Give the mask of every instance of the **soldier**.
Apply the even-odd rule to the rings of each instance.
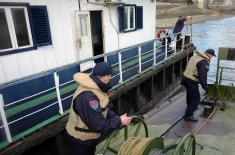
[[[180,36],[181,35],[181,31],[182,31],[185,25],[185,23],[187,19],[186,17],[178,16],[178,20],[176,22],[175,26],[173,30],[173,34],[177,34],[175,35]]]
[[[114,130],[121,127],[123,125],[128,125],[131,121],[131,117],[126,116],[126,114],[119,117],[109,108],[109,99],[107,93],[110,89],[109,82],[111,78],[112,70],[111,66],[107,63],[103,62],[99,62],[93,69],[93,73],[91,75],[83,73],[77,73],[74,75],[74,79],[79,85],[74,95],[73,100],[70,111],[69,119],[66,126],[67,138],[69,149],[71,155],[94,155],[96,146],[99,142],[101,138],[106,136]]]
[[[198,121],[193,115],[198,106],[200,102],[200,97],[198,85],[200,83],[206,94],[208,90],[207,81],[207,73],[209,70],[209,66],[212,56],[216,56],[214,51],[213,49],[209,49],[204,52],[197,52],[195,53],[197,54],[192,57],[191,57],[183,74],[181,84],[185,86],[187,92],[186,97],[187,108],[185,114],[185,120],[187,121],[196,122]]]

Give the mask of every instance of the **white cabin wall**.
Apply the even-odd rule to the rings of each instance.
[[[0,60],[0,83],[2,83],[6,81],[6,79],[3,66],[1,59]]]
[[[124,33],[120,33],[119,37],[121,38],[119,40],[120,44],[120,48],[123,48],[134,45],[151,40],[153,40],[155,37],[155,5],[156,7],[155,2],[151,2],[150,0],[148,1],[137,1],[140,2],[135,5],[143,6],[143,29],[140,29],[132,32]],[[111,48],[113,51],[112,46],[116,46],[113,44],[117,44],[117,38],[116,36],[114,41],[114,38],[110,35],[109,35],[107,39],[107,49],[109,52]],[[116,18],[116,23],[118,28],[118,18]],[[112,40],[112,42],[108,41],[111,40]],[[113,15],[115,13],[114,11]],[[110,34],[111,34],[112,33],[107,33]],[[118,16],[117,14],[116,16]],[[110,30],[109,32],[111,32]],[[116,47],[117,49],[117,46]]]
[[[74,12],[79,10],[78,0],[14,0],[14,2],[28,3],[31,5],[46,5],[48,12],[50,26],[52,41],[52,45],[48,46],[39,47],[35,50],[28,51],[20,53],[0,56],[0,84],[6,82],[19,78],[20,78],[56,67],[62,66],[68,64],[78,61],[78,51],[75,46],[76,34],[75,16]],[[103,23],[104,51],[105,53],[114,51],[118,50],[118,34],[119,34],[119,49],[120,49],[134,45],[154,39],[155,35],[155,10],[156,2],[152,2],[151,0],[130,0],[129,2],[136,5],[143,6],[143,29],[132,32],[117,34],[115,27],[119,32],[119,26],[117,6],[112,5],[108,6],[87,3],[87,0],[81,0],[81,11],[83,10],[87,11],[94,10],[103,10],[103,18],[102,16]],[[13,2],[12,0],[1,0],[1,2]],[[112,20],[114,27],[110,21],[110,17],[109,12],[110,11]],[[93,53],[82,53],[89,56]]]
[[[119,49],[125,48],[134,45],[151,40],[155,39],[155,29],[156,1],[152,2],[151,0],[129,0],[127,4],[135,4],[138,6],[143,6],[143,29],[137,30],[132,32],[124,33],[117,33],[116,30],[119,31],[119,25],[118,16],[117,5],[99,5],[88,3],[87,4],[87,0],[82,0],[81,2],[81,6],[82,10],[102,10],[103,12],[103,23],[104,45],[104,49],[105,53],[114,51],[118,50],[118,34],[119,34]],[[113,25],[110,21],[110,14],[111,12],[111,19],[113,23]],[[110,12],[109,11],[110,8]]]
[[[2,56],[0,60],[1,62],[3,67],[3,71],[5,78],[5,80],[10,80],[20,78],[20,74],[19,61],[17,59],[17,55],[11,55],[7,56],[4,56],[4,59]]]
[[[25,52],[27,53],[20,53],[16,55],[16,59],[18,63],[19,72],[20,76],[26,76],[33,72],[34,72],[33,63],[31,60],[32,60],[31,56],[33,55],[29,52]]]
[[[27,51],[20,53],[13,54],[0,56],[1,65],[0,66],[0,76],[1,74],[0,83],[8,82],[12,80],[43,71],[53,68],[65,65],[76,61],[77,59],[75,52],[73,29],[74,11],[78,9],[78,2],[75,0],[14,0],[14,2],[25,3],[29,3],[31,5],[46,5],[47,7],[50,27],[52,40],[52,45],[39,47],[35,50]],[[13,2],[12,0],[1,0],[1,2]]]

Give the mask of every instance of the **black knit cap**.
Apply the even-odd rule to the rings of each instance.
[[[108,63],[104,62],[100,62],[98,63],[97,63],[93,69],[93,74],[97,76],[101,76],[110,75],[112,74],[112,68]]]
[[[215,52],[213,49],[207,49],[205,52],[211,55],[216,57]]]

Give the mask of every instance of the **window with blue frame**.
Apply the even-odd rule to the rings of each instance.
[[[50,31],[48,17],[47,10],[46,6],[34,6],[24,5],[20,6],[18,2],[16,6],[12,4],[7,6],[5,2],[2,6],[0,2],[0,55],[6,55],[34,49],[39,46],[43,46],[52,44]]]
[[[0,27],[2,35],[0,35],[0,50],[1,52],[13,49],[27,48],[28,47],[33,46],[31,31],[29,23],[28,15],[26,7],[6,7],[2,8],[1,6],[0,11],[0,23],[1,27]]]
[[[119,32],[129,32],[134,31],[138,29],[142,29],[143,27],[143,8],[142,6],[128,5],[123,5],[125,6],[120,6],[118,7],[119,21]]]

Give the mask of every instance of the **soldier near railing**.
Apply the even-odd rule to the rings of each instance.
[[[107,93],[110,89],[109,82],[111,78],[112,70],[111,66],[107,63],[101,62],[95,66],[91,75],[83,73],[76,73],[74,76],[74,80],[80,84],[74,95],[70,111],[69,119],[66,126],[67,136],[67,140],[69,148],[70,155],[94,155],[96,147],[100,140],[101,140],[113,131],[123,125],[128,125],[131,121],[131,117],[126,116],[126,114],[119,117],[110,109],[109,104],[109,99]]]

